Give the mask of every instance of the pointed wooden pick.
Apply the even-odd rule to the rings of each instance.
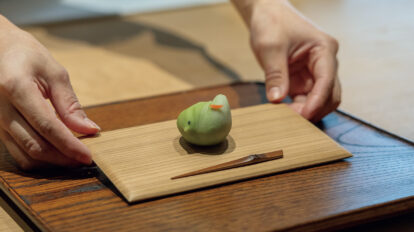
[[[261,154],[256,154],[247,156],[231,161],[230,161],[209,167],[202,169],[175,176],[170,179],[177,179],[192,176],[208,173],[220,171],[235,168],[251,165],[264,162],[273,160],[283,158],[283,150],[277,150],[277,151]]]

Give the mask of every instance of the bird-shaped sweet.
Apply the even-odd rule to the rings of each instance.
[[[192,144],[204,146],[214,145],[224,141],[229,133],[232,125],[232,122],[230,108],[228,101],[225,95],[219,93],[212,101],[204,102],[199,102],[182,111],[178,117],[177,122],[177,126],[184,139],[188,142]]]

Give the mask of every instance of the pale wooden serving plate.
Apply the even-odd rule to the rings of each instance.
[[[191,146],[183,141],[174,120],[134,127],[105,132],[94,138],[87,138],[82,141],[92,150],[93,159],[96,163],[129,202],[147,199],[237,180],[323,163],[353,156],[312,124],[285,105],[264,104],[260,105],[232,110],[233,126],[227,141],[219,146],[203,149]],[[244,167],[172,180],[171,177],[232,160],[252,154],[258,154],[283,149],[284,158]]]

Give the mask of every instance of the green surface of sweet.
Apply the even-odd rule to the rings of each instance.
[[[184,139],[188,142],[197,145],[205,146],[214,145],[224,141],[229,133],[232,125],[231,113],[229,104],[226,96],[222,94],[218,94],[212,101],[204,102],[199,102],[182,111],[178,117],[177,122],[177,126]],[[219,106],[219,108],[214,106]]]

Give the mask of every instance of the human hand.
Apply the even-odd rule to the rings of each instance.
[[[337,76],[337,61],[336,56],[338,49],[338,42],[332,37],[323,32],[298,12],[285,0],[233,0],[250,28],[252,48],[265,74],[267,98],[272,102],[279,102],[289,95],[293,101],[290,106],[304,117],[312,121],[318,121],[339,106],[341,98],[341,90],[339,80]]]
[[[94,134],[99,131],[99,127],[86,117],[85,113],[82,109],[71,86],[68,74],[64,68],[56,62],[46,49],[29,34],[14,26],[0,15],[0,138],[20,167],[25,170],[33,169],[50,165],[69,166],[77,166],[83,164],[88,164],[92,163],[90,150],[71,133],[70,129],[81,134]],[[51,105],[46,99],[50,99]]]

